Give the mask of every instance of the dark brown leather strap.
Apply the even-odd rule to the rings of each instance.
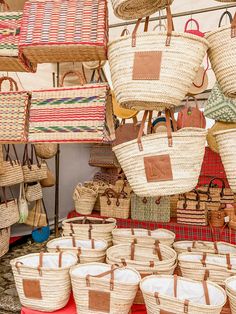
[[[207,253],[204,252],[202,256],[202,258],[201,262],[204,267],[206,267],[206,261]]]
[[[167,31],[166,46],[170,46],[172,32],[174,28],[173,25],[173,20],[172,18],[170,6],[169,5],[166,7],[167,17]]]
[[[91,248],[94,249],[95,249],[95,243],[94,239],[91,239]]]
[[[121,258],[121,262],[123,266],[127,266],[126,260],[123,258]]]
[[[185,300],[184,303],[184,313],[188,313],[189,301],[190,300]]]
[[[154,255],[155,253],[158,257],[159,261],[162,261],[163,260],[160,247],[159,243],[156,243],[155,246],[154,251]]]
[[[210,273],[208,269],[206,269],[204,275],[204,281],[206,281],[209,277]]]
[[[151,236],[151,230],[148,230],[148,236]]]
[[[88,233],[89,240],[90,239],[92,239],[92,230],[93,228],[91,224],[89,224]]]
[[[166,114],[166,122],[167,130],[168,142],[168,146],[171,147],[173,146],[172,132],[171,127],[170,116],[170,112],[167,108],[165,112]]]
[[[177,283],[178,279],[177,275],[174,275],[174,297],[177,298]]]
[[[60,252],[61,250],[58,244],[56,247],[56,252]]]
[[[214,244],[214,246],[215,254],[219,254],[217,242],[212,243]]]
[[[117,267],[113,265],[111,266],[111,270],[105,272],[98,275],[88,275],[85,277],[86,281],[87,288],[88,287],[90,287],[90,279],[91,277],[96,278],[101,278],[106,276],[110,274],[111,275],[110,284],[110,290],[112,291],[114,288],[114,274],[115,270],[119,269],[121,267]]]
[[[204,280],[203,283],[203,287],[205,299],[206,305],[210,305],[209,291],[208,290],[207,281]]]
[[[72,236],[72,245],[75,249],[76,245],[76,241],[74,236]]]
[[[150,268],[154,268],[155,264],[154,261],[149,261],[149,266]]]
[[[136,47],[136,41],[137,35],[137,31],[141,23],[142,19],[141,17],[139,20],[138,18],[138,20],[133,31],[132,36],[132,47]],[[146,17],[144,27],[144,32],[147,32],[148,31],[149,17],[150,16]]]
[[[80,257],[82,252],[80,247],[77,248],[77,255],[79,264],[80,262]]]
[[[70,227],[72,234],[75,234],[73,226],[73,224],[74,223],[70,222]]]
[[[133,242],[131,245],[131,260],[134,260],[135,254],[135,245]]]
[[[231,38],[232,38],[236,37],[236,12],[233,19],[233,20],[231,24]]]
[[[131,230],[131,235],[135,235],[134,229],[132,227]]]

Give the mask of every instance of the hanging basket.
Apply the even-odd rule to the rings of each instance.
[[[2,229],[0,229],[0,257],[1,257],[6,254],[9,250],[10,236],[10,227]]]
[[[71,292],[71,286],[70,282],[69,269],[77,263],[77,257],[71,253],[42,253],[31,254],[16,258],[10,261],[11,264],[17,290],[22,306],[35,310],[47,312],[52,312],[62,308],[68,303]]]
[[[37,156],[43,159],[48,159],[52,158],[57,154],[58,148],[58,144],[54,143],[36,143],[38,144],[34,144],[36,153]]]
[[[232,313],[236,313],[236,276],[234,276],[232,277],[227,279],[225,282],[226,293],[229,299],[230,304],[230,308]]]
[[[205,39],[198,36],[187,33],[181,33],[173,31],[173,26],[169,7],[167,7],[168,25],[168,31],[164,32],[150,31],[142,33],[136,33],[141,20],[139,20],[132,34],[123,36],[110,42],[108,51],[108,55],[111,72],[112,84],[113,84],[115,96],[120,105],[126,108],[131,109],[141,110],[145,109],[150,110],[160,110],[180,105],[180,102],[184,99],[192,84],[206,52],[208,48],[208,43]]]

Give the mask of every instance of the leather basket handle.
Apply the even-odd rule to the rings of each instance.
[[[114,265],[112,265],[111,268],[111,270],[104,272],[98,275],[87,275],[86,278],[86,283],[87,287],[90,287],[90,278],[102,278],[110,274],[111,275],[110,282],[110,290],[112,291],[114,288],[114,272],[118,269],[122,269],[122,267],[118,267]]]

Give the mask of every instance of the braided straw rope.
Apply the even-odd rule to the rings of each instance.
[[[236,157],[235,159],[236,151],[236,129],[232,129],[230,130],[220,131],[214,134],[216,138],[217,146],[218,144],[219,151],[224,167],[230,187],[235,194],[236,192]]]
[[[52,312],[62,308],[67,304],[71,293],[71,285],[69,273],[69,269],[77,263],[77,257],[71,253],[42,253],[31,254],[13,259],[10,263],[12,268],[13,273],[18,294],[22,305],[33,310]],[[41,298],[26,297],[23,283],[24,281],[32,280],[37,281],[41,292]]]
[[[172,4],[173,0],[138,0],[140,1],[134,0],[112,0],[112,4],[114,12],[114,13],[117,17],[125,20],[136,19],[151,15],[155,13],[157,11],[164,8],[167,4]]]
[[[60,237],[62,238],[53,239],[47,243],[47,252],[70,252],[75,254],[78,256],[78,260],[81,264],[93,262],[101,262],[101,263],[105,262],[106,252],[108,245],[106,241],[102,240],[93,240],[95,239],[87,240],[82,240],[77,238],[71,237]]]
[[[199,282],[185,278],[165,275],[159,275],[157,276],[149,276],[141,280],[140,287],[143,293],[147,310],[149,314],[166,313],[173,313],[177,314],[188,313],[199,314],[197,313],[206,314],[220,314],[223,307],[226,302],[226,294],[223,288],[212,282]]]
[[[104,313],[121,314],[128,314],[132,305],[138,289],[139,282],[141,278],[138,272],[131,268],[119,268],[109,265],[98,263],[91,263],[87,264],[74,266],[70,271],[71,281],[72,279],[73,295],[74,295],[78,313],[83,314]],[[94,293],[97,293],[97,300],[94,300]],[[106,309],[102,308],[105,304]],[[103,297],[103,299],[98,299]]]
[[[18,222],[20,217],[19,216],[19,212],[17,203],[17,199],[15,199],[13,200],[5,201],[0,204],[0,214],[1,212],[0,219],[0,229],[9,227],[10,226]]]
[[[92,213],[98,194],[97,188],[93,187],[88,188],[81,185],[83,184],[79,183],[76,187],[73,194],[73,198],[76,212],[82,215],[89,215]]]
[[[7,253],[9,249],[10,235],[10,229],[9,227],[7,228],[1,229],[0,232],[0,257],[1,257]]]

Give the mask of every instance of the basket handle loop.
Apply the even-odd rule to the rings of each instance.
[[[222,23],[224,17],[227,16],[229,19],[231,24],[233,20],[232,14],[227,10],[224,12],[223,13],[220,18],[219,22],[218,27],[221,27]]]
[[[206,303],[206,305],[210,305],[210,300],[208,288],[207,283],[208,282],[204,280],[202,283],[203,285],[204,294]]]
[[[196,28],[199,32],[200,28],[198,21],[196,19],[190,18],[185,24],[184,32],[187,32],[188,30],[189,23],[191,22],[192,23],[193,21],[196,26]]]
[[[122,31],[120,36],[122,37],[126,35],[129,35],[129,30],[125,27]]]
[[[10,90],[8,91],[14,91],[15,88],[15,91],[18,91],[18,87],[17,83],[13,78],[6,76],[2,77],[0,79],[0,91],[2,91],[2,84],[4,81],[8,81],[10,84]]]
[[[60,86],[61,87],[65,86],[64,85],[64,82],[65,78],[69,75],[75,75],[79,78],[80,82],[80,83],[82,86],[86,84],[85,78],[83,76],[79,71],[69,71],[65,73],[64,73],[61,79]]]
[[[132,47],[136,47],[136,41],[137,35],[137,31],[141,23],[142,19],[143,18],[139,18],[132,33]],[[147,32],[148,31],[149,17],[148,15],[145,20],[144,31],[145,32]]]
[[[114,289],[114,272],[118,269],[122,269],[122,267],[117,267],[114,265],[112,265],[111,268],[111,270],[104,272],[98,275],[88,275],[84,278],[86,278],[86,283],[87,287],[90,287],[90,278],[102,278],[110,274],[111,275],[110,282],[110,290],[113,291]]]
[[[221,198],[222,197],[224,196],[225,182],[222,178],[215,177],[212,179],[211,180],[208,186],[207,193],[209,196],[210,194],[210,188],[212,187],[212,183],[216,180],[218,180],[222,182],[222,188],[220,194]]]

